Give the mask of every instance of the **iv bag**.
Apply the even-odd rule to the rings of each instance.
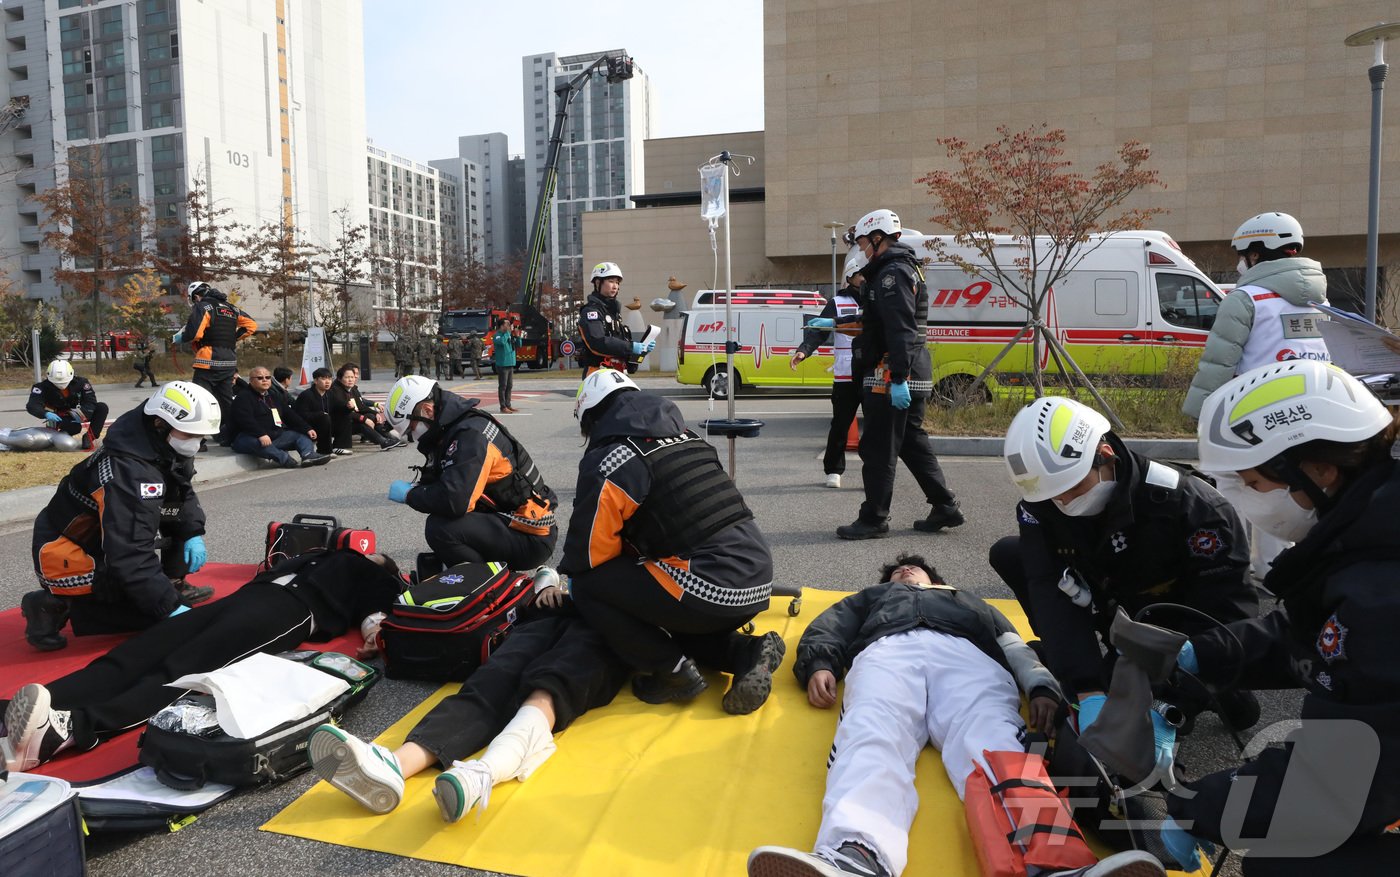
[[[725,196],[725,177],[729,169],[725,163],[717,163],[703,166],[699,170],[701,178],[701,216],[713,226],[719,219],[727,214],[727,206]]]

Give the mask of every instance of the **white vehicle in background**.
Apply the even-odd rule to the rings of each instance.
[[[790,356],[802,342],[803,328],[808,320],[819,315],[828,301],[820,292],[806,290],[735,289],[729,302],[729,311],[736,330],[733,376],[728,375],[725,346],[728,334],[725,318],[727,297],[724,290],[700,290],[691,308],[683,313],[684,322],[678,349],[677,380],[682,384],[702,384],[713,398],[727,398],[731,388],[737,393],[742,387],[830,387],[833,358],[831,345],[823,345],[794,370],[789,367]]]

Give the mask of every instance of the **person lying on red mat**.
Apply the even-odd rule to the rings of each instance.
[[[1021,691],[1029,696],[1030,725],[1048,733],[1063,699],[1058,684],[1002,613],[983,600],[946,584],[933,566],[920,556],[904,555],[880,569],[880,583],[847,596],[814,619],[799,641],[794,671],[813,706],[824,709],[837,705],[837,681],[846,678],[841,713],[830,752],[822,816],[813,853],[777,846],[758,846],[747,860],[749,877],[889,877],[901,874],[907,865],[909,830],[919,805],[914,783],[916,759],[926,743],[937,747],[955,791],[967,805],[970,826],[994,804],[984,776],[1025,780],[996,807],[1016,823],[1038,827],[1028,834],[1023,859],[1029,874],[1086,877],[1152,877],[1166,872],[1151,854],[1129,851],[1098,861],[1074,828],[1071,814],[1058,799],[1039,755],[1025,753],[1026,724],[1020,715]],[[973,839],[981,847],[999,839],[1008,854],[1015,849],[999,830]]]

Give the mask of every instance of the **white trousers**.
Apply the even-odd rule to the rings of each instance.
[[[855,841],[872,850],[895,877],[902,873],[908,862],[908,834],[919,803],[914,785],[916,760],[927,742],[940,750],[944,767],[960,799],[967,779],[977,764],[983,764],[982,751],[1023,751],[1024,723],[1019,714],[1020,694],[1010,673],[966,639],[921,628],[877,640],[858,655],[845,682],[843,705],[829,761],[822,820],[815,846],[817,853],[832,853],[842,842]]]

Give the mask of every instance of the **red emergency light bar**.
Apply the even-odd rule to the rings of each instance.
[[[706,290],[699,293],[696,299],[696,305],[713,304],[724,304],[727,298],[731,304],[764,305],[812,306],[820,307],[825,305],[826,300],[819,292],[811,291],[751,290],[736,290],[731,293],[721,290]]]

